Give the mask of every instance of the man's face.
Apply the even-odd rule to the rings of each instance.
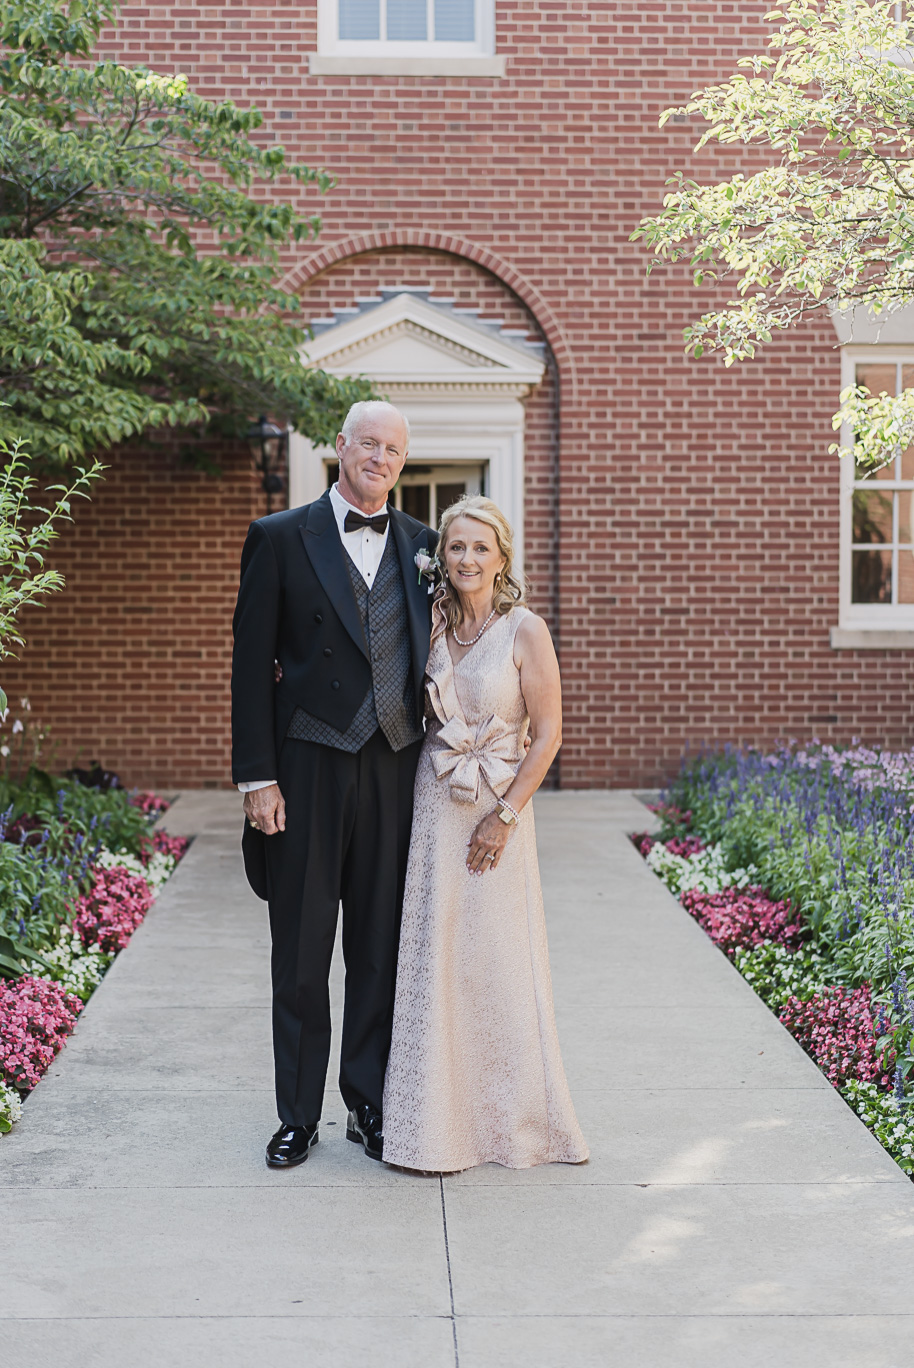
[[[394,412],[383,412],[363,418],[359,423],[353,436],[348,442],[342,433],[338,434],[336,448],[340,463],[339,488],[343,497],[366,513],[371,514],[382,508],[402,469],[407,455],[406,427],[401,417]]]

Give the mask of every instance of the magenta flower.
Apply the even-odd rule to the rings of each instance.
[[[26,976],[11,983],[0,981],[0,1079],[21,1091],[32,1090],[72,1030],[83,1004],[74,995],[67,993],[59,984],[30,976]]]

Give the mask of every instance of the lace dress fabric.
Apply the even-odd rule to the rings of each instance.
[[[474,647],[454,665],[439,620],[426,671],[431,716],[419,762],[399,953],[392,1045],[383,1101],[385,1161],[406,1168],[449,1173],[492,1161],[516,1169],[551,1162],[581,1163],[589,1157],[567,1087],[556,1031],[532,806],[525,807],[496,869],[476,877],[465,869],[466,846],[473,829],[510,785],[521,762],[529,722],[514,658],[514,638],[527,609],[519,608],[497,619]]]

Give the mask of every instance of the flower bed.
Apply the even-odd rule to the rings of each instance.
[[[21,1100],[36,1084],[75,1025],[79,1013],[150,908],[157,893],[187,848],[187,839],[151,831],[151,825],[168,806],[168,801],[148,792],[131,798],[118,788],[103,792],[70,780],[52,781],[40,771],[30,772],[24,785],[1,780],[0,834],[0,1133],[7,1133],[21,1115]]]
[[[704,756],[687,764],[656,809],[662,824],[659,836],[637,835],[632,838],[645,859],[786,1026],[902,1168],[914,1177],[914,1002],[910,985],[914,971],[914,754],[879,752],[858,746],[845,750],[817,745],[782,745],[772,755],[751,751]]]

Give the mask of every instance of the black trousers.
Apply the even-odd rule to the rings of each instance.
[[[367,1103],[380,1110],[391,1036],[399,931],[413,808],[413,788],[421,740],[395,753],[379,729],[355,755],[311,742],[286,738],[280,755],[278,781],[286,803],[286,830],[266,839],[267,882],[272,940],[273,1030],[277,1107],[281,1123],[308,1126],[320,1120],[331,1041],[328,980],[339,906],[342,902],[345,996],[339,1089],[348,1108]]]

